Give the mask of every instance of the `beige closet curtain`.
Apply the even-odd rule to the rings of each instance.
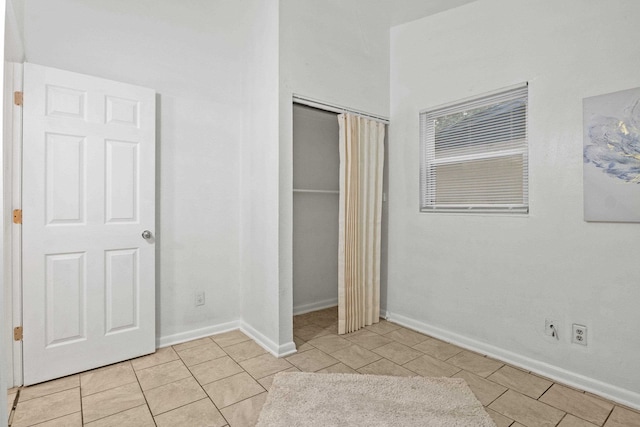
[[[338,296],[339,312],[338,333],[345,334],[378,322],[380,309],[380,251],[385,124],[350,114],[338,115],[340,134],[340,191],[339,214],[339,287]]]

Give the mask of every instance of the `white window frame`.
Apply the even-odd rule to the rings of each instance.
[[[479,96],[438,107],[424,110],[420,112],[420,144],[421,150],[420,173],[420,212],[488,213],[527,214],[529,210],[528,183],[529,179],[528,166],[528,87],[526,83]],[[487,152],[471,153],[436,159],[435,152],[435,119],[442,117],[477,108],[498,104],[518,99],[523,99],[526,107],[525,118],[525,137],[521,147],[498,150]],[[521,203],[489,204],[470,203],[466,204],[436,204],[436,181],[435,166],[484,159],[494,159],[521,154],[523,163],[523,174],[522,178],[523,196]]]

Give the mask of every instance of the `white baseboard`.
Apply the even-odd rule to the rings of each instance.
[[[640,409],[640,394],[611,384],[607,383],[549,364],[485,343],[400,315],[386,311],[386,316],[388,320],[406,327],[443,340],[462,347],[491,357],[549,378],[553,380],[603,397],[636,409]]]
[[[282,357],[294,354],[297,350],[294,342],[292,341],[282,345],[278,345],[246,323],[240,320],[234,321],[208,327],[157,338],[156,341],[156,347],[161,348],[213,335],[235,330],[239,330],[251,338],[258,344],[274,356],[278,357]]]
[[[333,307],[338,305],[338,301],[338,298],[329,299],[307,304],[301,305],[293,307],[293,315],[298,315],[320,310],[327,308]]]
[[[240,327],[240,320],[234,321],[193,330],[166,336],[156,337],[156,347],[161,348],[205,337],[212,335],[226,332],[239,329]]]
[[[292,341],[282,345],[277,344],[271,340],[251,326],[244,322],[241,322],[239,329],[267,351],[276,357],[284,357],[296,353],[296,347],[294,342]]]

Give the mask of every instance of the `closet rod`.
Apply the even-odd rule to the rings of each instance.
[[[336,190],[322,190],[302,189],[293,189],[294,194],[295,193],[313,193],[332,194],[339,194],[340,192]]]
[[[323,110],[340,114],[345,113],[349,113],[383,123],[384,124],[388,125],[390,122],[388,118],[348,108],[302,96],[297,94],[293,94],[293,103],[299,104]]]

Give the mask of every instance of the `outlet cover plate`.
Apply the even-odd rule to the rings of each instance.
[[[572,343],[578,344],[580,345],[587,346],[587,327],[583,325],[573,324],[572,327]]]

